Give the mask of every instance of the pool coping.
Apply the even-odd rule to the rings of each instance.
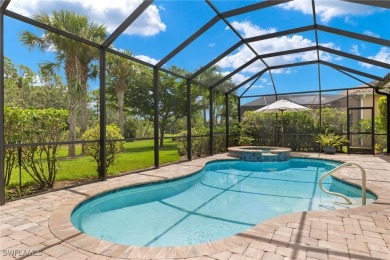
[[[134,180],[125,185],[122,183],[115,183],[110,185],[104,189],[95,189],[87,191],[81,196],[69,199],[54,210],[49,219],[49,228],[52,234],[62,241],[67,243],[77,248],[85,250],[93,253],[111,257],[144,259],[159,258],[183,258],[196,257],[220,253],[228,250],[232,250],[251,243],[255,241],[263,241],[273,232],[282,226],[290,222],[299,221],[303,216],[307,218],[330,217],[339,216],[341,217],[361,213],[363,208],[365,213],[373,212],[384,209],[389,207],[390,201],[390,194],[383,188],[367,183],[367,189],[376,195],[378,198],[374,203],[369,205],[350,209],[344,209],[324,211],[308,211],[292,213],[280,216],[264,221],[245,231],[224,239],[201,244],[186,246],[154,247],[143,247],[122,245],[97,239],[86,234],[76,229],[72,224],[70,220],[71,213],[77,205],[90,198],[100,194],[122,188],[153,183],[166,180],[172,180],[192,175],[198,172],[205,166],[207,162],[222,160],[236,160],[236,158],[229,158],[227,155],[226,158],[211,158],[205,161],[199,168],[189,167],[182,167],[183,172],[167,176],[162,176],[155,173],[151,173],[152,179],[144,179]],[[339,172],[332,175],[338,179],[354,185],[361,186],[360,180],[351,180],[346,178]],[[354,168],[344,168],[345,171],[353,170]],[[292,157],[306,158],[292,155]],[[334,161],[345,162],[340,160],[332,160]],[[164,171],[163,167],[160,171]]]

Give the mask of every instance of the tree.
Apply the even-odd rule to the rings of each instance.
[[[57,63],[47,63],[46,67],[58,68],[62,64],[64,67],[68,90],[69,127],[69,141],[72,142],[76,141],[76,122],[77,110],[80,104],[86,97],[86,87],[89,69],[87,68],[90,61],[97,57],[97,51],[92,51],[92,48],[87,47],[83,44],[62,36],[50,31],[45,31],[43,35],[38,36],[29,31],[23,31],[20,36],[21,42],[30,49],[37,48],[44,51],[51,47],[55,48],[56,57]],[[103,26],[99,26],[89,20],[89,18],[83,15],[76,14],[73,12],[61,10],[62,11],[53,11],[51,15],[44,12],[39,13],[34,15],[33,18],[40,22],[73,34],[79,36],[87,38],[93,41],[101,40],[106,34],[106,28]],[[69,144],[68,156],[75,157],[75,144]]]
[[[386,133],[388,129],[387,128],[387,122],[388,118],[387,111],[387,99],[389,99],[385,96],[381,96],[379,99],[378,105],[379,115],[379,121],[380,125],[378,131],[380,133]]]
[[[225,104],[225,96],[220,94],[226,92],[235,86],[231,79],[227,79],[219,85],[214,90],[213,106],[214,110],[213,112],[214,116],[214,121],[216,124],[222,123],[221,119],[218,123],[218,118],[224,118]],[[215,83],[224,77],[222,74],[220,67],[216,66],[212,66],[205,71],[197,77],[197,80],[203,82],[207,85],[211,85]],[[201,106],[202,106],[203,118],[203,125],[207,127],[207,112],[209,109],[209,91],[207,87],[201,86],[198,93]]]
[[[107,57],[107,66],[108,80],[109,86],[115,89],[116,94],[117,98],[118,112],[119,127],[122,135],[124,135],[125,131],[125,123],[124,104],[125,94],[128,88],[132,88],[130,86],[136,84],[137,78],[140,75],[141,71],[139,67],[136,63],[130,60],[120,57],[116,55],[109,54]],[[125,54],[132,56],[131,52],[125,50]]]
[[[186,84],[186,80],[180,80],[173,76],[166,73],[160,72],[159,75],[159,84],[158,89],[159,101],[158,105],[159,109],[160,137],[160,147],[163,147],[165,132],[169,125],[174,124],[179,120],[187,115]],[[147,69],[141,69],[140,75],[135,84],[130,87],[129,94],[125,96],[125,105],[131,108],[131,113],[135,115],[140,116],[150,121],[153,121],[154,115],[154,106],[153,93],[154,89],[153,84],[153,74],[151,70]],[[176,67],[172,67],[170,70],[184,75],[187,73],[183,70],[181,70]],[[192,95],[192,103],[196,110],[195,95]]]
[[[41,66],[39,71],[38,76],[40,80],[39,85],[30,87],[30,95],[26,101],[29,107],[40,108],[46,108],[67,109],[67,102],[68,98],[67,89],[65,85],[63,84],[62,77],[55,73],[54,71],[48,70]]]
[[[12,107],[17,105],[19,96],[19,91],[16,84],[18,75],[15,66],[9,58],[5,57],[4,58],[4,101],[6,106],[8,106]]]
[[[26,107],[25,99],[29,95],[30,89],[31,84],[33,83],[33,79],[35,75],[32,71],[28,66],[22,65],[15,66],[9,58],[5,58],[5,104],[12,106],[19,106]]]

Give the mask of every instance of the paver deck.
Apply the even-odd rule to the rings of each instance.
[[[105,241],[101,241],[79,232],[70,224],[69,214],[78,202],[96,194],[120,187],[175,178],[190,174],[201,169],[205,163],[213,160],[230,158],[223,154],[172,165],[139,173],[113,178],[106,181],[93,183],[10,202],[0,208],[0,241],[1,259],[121,259],[125,258],[140,259],[230,259],[234,260],[251,259],[390,259],[390,163],[378,156],[337,154],[331,155],[308,153],[296,153],[292,156],[328,158],[348,162],[357,162],[367,171],[367,187],[378,195],[378,200],[373,204],[359,208],[330,211],[317,211],[294,213],[282,216],[263,222],[244,232],[223,240],[193,246],[149,248],[118,245]],[[355,168],[350,167],[340,170],[336,177],[358,184],[361,180],[360,172]]]

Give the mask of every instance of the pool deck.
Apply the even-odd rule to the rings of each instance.
[[[230,159],[226,153],[209,157],[167,166],[156,169],[109,179],[104,182],[97,182],[76,187],[48,193],[10,202],[0,208],[0,229],[1,233],[0,248],[0,259],[78,259],[153,259],[230,259],[234,260],[255,259],[366,259],[390,259],[390,167],[389,156],[351,155],[341,154],[329,155],[321,154],[319,158],[325,158],[360,164],[367,171],[367,188],[378,195],[378,200],[373,204],[359,208],[330,211],[317,211],[294,213],[270,219],[244,232],[222,240],[200,245],[176,247],[157,247],[153,248],[125,246],[98,240],[79,232],[71,225],[69,217],[72,210],[77,203],[91,196],[120,187],[175,178],[193,173],[201,169],[207,162],[218,159]],[[353,167],[348,167],[341,170],[336,176],[350,182],[361,183],[360,171]],[[291,153],[294,156],[318,158],[318,153]]]

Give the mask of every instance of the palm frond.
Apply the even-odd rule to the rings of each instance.
[[[39,50],[44,51],[48,48],[48,44],[45,38],[38,37],[38,36],[28,31],[22,31],[19,36],[19,38],[23,45],[28,47],[29,51],[30,51],[34,48],[38,48]]]

